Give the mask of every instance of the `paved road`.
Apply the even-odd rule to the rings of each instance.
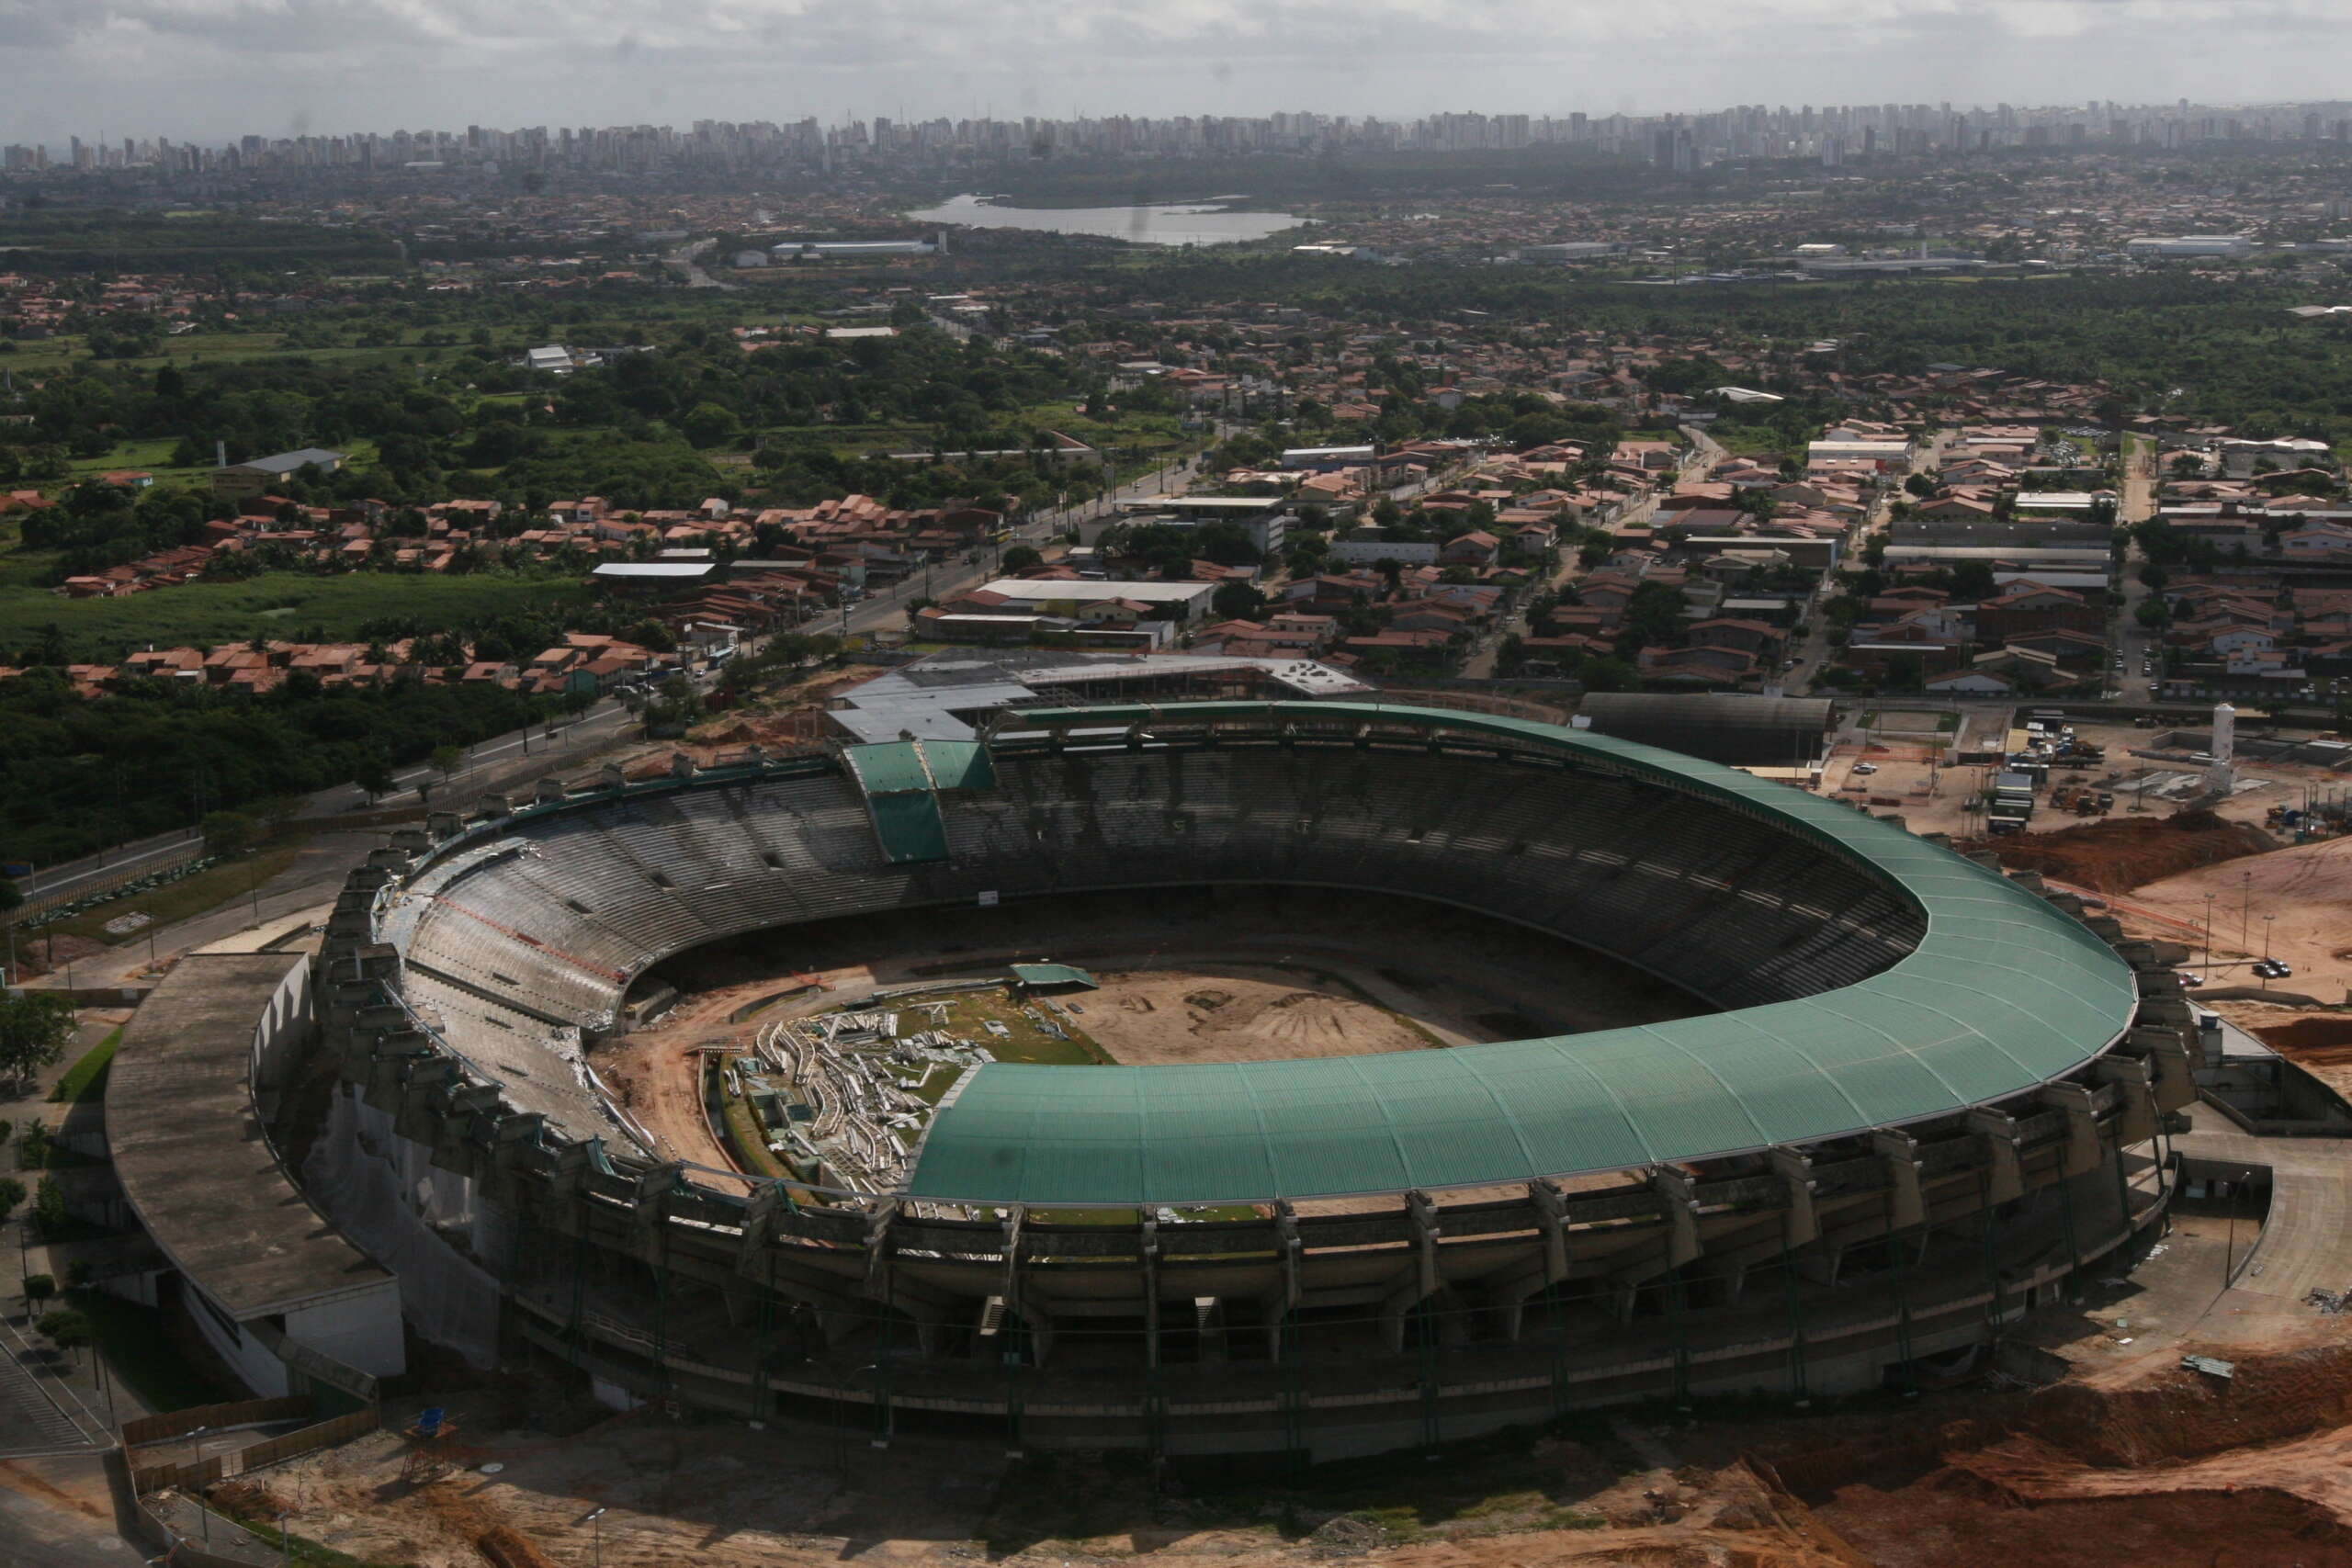
[[[125,1541],[110,1523],[58,1505],[36,1480],[23,1475],[17,1465],[0,1463],[0,1568],[133,1568],[149,1561],[149,1554]]]
[[[687,287],[733,291],[741,288],[741,285],[714,278],[700,265],[700,260],[716,247],[716,238],[692,242],[664,255],[664,262],[682,275]]]
[[[1833,650],[1826,608],[1830,601],[1842,595],[1836,587],[1817,591],[1812,612],[1805,616],[1811,629],[1795,653],[1795,662],[1784,676],[1784,692],[1791,696],[1807,695],[1813,681],[1826,666]],[[1905,492],[1897,485],[1872,502],[1869,513],[1843,563],[1850,570],[1860,570],[1871,536],[1888,525],[1891,503]],[[1932,474],[1939,470],[1948,434],[1939,433],[1923,446],[1908,472]]]
[[[195,829],[180,829],[119,846],[79,859],[37,869],[31,875],[17,879],[28,899],[71,889],[78,884],[119,874],[126,866],[151,861],[164,861],[183,853],[190,842],[200,836]]]

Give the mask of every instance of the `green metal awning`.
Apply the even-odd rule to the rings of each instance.
[[[853,746],[845,750],[851,771],[865,796],[880,847],[890,864],[907,864],[947,860],[949,844],[936,794],[943,789],[987,789],[996,784],[992,760],[984,746],[975,741],[912,740]]]
[[[1075,986],[1090,989],[1098,988],[1098,984],[1092,976],[1083,969],[1059,964],[1015,964],[1011,966],[1014,978],[1025,987],[1035,987]]]
[[[1723,1156],[1927,1119],[2020,1093],[2069,1072],[2111,1045],[2132,1023],[2138,994],[2131,969],[2085,925],[2000,875],[1844,806],[1715,764],[1581,731],[1493,716],[1352,704],[1203,703],[1022,712],[1015,727],[1095,729],[1228,719],[1406,723],[1532,743],[1777,818],[1788,829],[1874,868],[1924,914],[1926,934],[1915,951],[1863,982],[1813,997],[1674,1022],[1452,1050],[1302,1061],[1136,1067],[989,1065],[973,1073],[931,1124],[908,1190],[925,1199],[1074,1206],[1238,1201],[1489,1184]]]

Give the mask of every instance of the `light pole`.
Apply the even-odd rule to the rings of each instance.
[[[592,1528],[592,1559],[594,1568],[601,1568],[601,1519],[606,1512],[606,1507],[600,1506],[593,1510],[585,1518]]]
[[[277,1521],[279,1526],[281,1534],[281,1553],[280,1558],[281,1567],[288,1562],[289,1553],[289,1539],[287,1523],[291,1512],[281,1512],[277,1517]]]
[[[2248,927],[2250,917],[2251,889],[2251,870],[2242,872],[2241,949],[2243,953],[2248,945]]]
[[[2205,939],[2205,959],[2203,969],[2205,977],[2210,980],[2212,963],[2212,931],[2213,910],[2217,895],[2210,891],[2204,895],[2205,910],[2203,925]]]

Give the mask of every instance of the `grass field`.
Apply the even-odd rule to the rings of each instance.
[[[330,640],[356,640],[362,625],[401,619],[435,632],[503,614],[582,603],[587,592],[576,578],[488,572],[452,577],[370,572],[332,576],[271,572],[244,581],[195,583],[114,599],[69,600],[21,579],[21,568],[0,572],[0,657],[37,639],[51,623],[61,628],[70,653],[78,660],[113,660],[143,646],[211,646],[262,637],[296,638],[314,631]]]
[[[105,1077],[121,1040],[122,1031],[119,1026],[73,1064],[53,1087],[49,1096],[50,1101],[73,1104],[102,1093]]]

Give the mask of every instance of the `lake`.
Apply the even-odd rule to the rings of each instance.
[[[1001,205],[965,194],[935,207],[909,213],[909,218],[925,222],[1093,235],[1161,245],[1217,244],[1261,239],[1299,226],[1306,220],[1285,214],[1228,209],[1219,206],[1196,204],[1152,204],[1114,208],[1035,209]]]

